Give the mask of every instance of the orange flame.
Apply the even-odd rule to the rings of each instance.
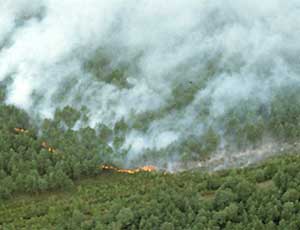
[[[141,172],[152,172],[157,171],[157,168],[154,166],[150,165],[132,169],[122,169],[108,165],[103,165],[100,167],[104,170],[111,170],[119,173],[134,174]]]
[[[25,129],[21,128],[14,128],[14,131],[18,133],[28,133],[29,131]]]
[[[112,166],[108,165],[103,165],[100,167],[104,170],[118,170],[118,169]]]
[[[42,142],[41,146],[45,149],[49,150],[47,151],[53,153],[57,152],[55,148],[49,146],[46,142]],[[14,127],[14,131],[17,133],[28,133],[29,131],[25,129],[16,127],[15,129]]]
[[[152,165],[147,165],[149,166],[144,166],[140,168],[142,171],[148,172],[152,172],[157,170],[157,168],[156,167]]]
[[[109,165],[103,165],[101,166],[102,170],[111,170],[119,173],[134,174],[141,172],[152,172],[157,171],[157,168],[155,166],[151,165],[149,165],[137,168],[129,169],[123,169],[119,168]],[[41,145],[41,146],[49,152],[52,153],[56,153],[57,151],[56,149],[50,146],[49,146],[47,142],[43,141]],[[18,133],[28,133],[29,131],[25,129],[21,128],[14,128],[14,131]]]
[[[57,152],[55,148],[49,146],[46,142],[42,142],[41,146],[45,149],[49,150],[48,151],[48,152],[55,153]]]

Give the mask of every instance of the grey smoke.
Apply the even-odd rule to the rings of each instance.
[[[268,105],[273,90],[289,85],[300,84],[300,61],[299,57],[300,49],[299,37],[300,33],[300,1],[268,0],[261,1],[255,0],[225,1],[193,0],[187,1],[177,0],[157,1],[137,0],[133,1],[115,0],[106,1],[92,0],[2,0],[0,6],[0,81],[10,78],[6,103],[15,105],[26,110],[39,117],[52,117],[56,108],[71,105],[77,108],[85,105],[89,110],[90,126],[94,127],[98,122],[110,125],[123,118],[127,123],[134,117],[149,111],[154,112],[167,108],[174,97],[173,92],[176,87],[183,92],[185,88],[189,90],[189,84],[196,85],[197,89],[193,98],[184,106],[170,110],[151,122],[145,132],[131,130],[126,137],[124,148],[131,148],[132,157],[146,148],[160,149],[166,147],[173,142],[192,134],[200,136],[207,123],[214,125],[214,121],[236,106],[243,100],[249,97]],[[99,49],[113,61],[109,64],[112,69],[125,63],[130,64],[126,76],[126,81],[130,84],[130,88],[119,88],[107,82],[96,80],[94,76],[84,68],[84,64]],[[203,111],[205,102],[210,102],[208,110],[210,116],[205,120],[200,120],[198,115]],[[58,99],[60,94],[64,95],[63,100]]]

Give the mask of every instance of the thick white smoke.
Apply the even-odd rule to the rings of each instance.
[[[268,104],[272,90],[288,85],[300,84],[300,61],[299,57],[300,49],[299,37],[300,33],[300,2],[296,0],[239,0],[218,1],[200,0],[183,1],[179,0],[153,1],[139,0],[132,1],[118,0],[102,1],[94,0],[2,0],[0,6],[0,81],[9,79],[6,103],[15,105],[42,117],[52,117],[55,108],[70,105],[79,108],[84,105],[89,109],[90,126],[95,126],[99,121],[109,125],[123,118],[127,122],[137,116],[146,112],[166,111],[149,123],[145,132],[133,130],[128,133],[124,146],[131,149],[132,153],[139,152],[146,148],[164,148],[174,141],[191,134],[200,136],[205,123],[210,123],[243,100],[250,97]],[[129,65],[124,76],[130,87],[118,87],[114,84],[96,79],[91,72],[86,69],[84,63],[95,55],[96,50],[103,50],[103,54],[110,60],[109,68],[113,69],[125,63]],[[181,94],[189,93],[191,85],[196,87],[193,97],[185,102],[184,106],[168,108],[174,99],[175,88]],[[202,122],[198,115],[209,100],[209,119]]]

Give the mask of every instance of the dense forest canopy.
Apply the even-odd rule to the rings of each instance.
[[[290,154],[286,156],[271,159],[258,166],[241,169],[233,169],[220,171],[216,173],[205,173],[197,171],[192,171],[174,174],[150,173],[143,173],[131,175],[115,173],[103,173],[99,176],[92,179],[85,179],[63,192],[54,191],[38,195],[29,195],[18,197],[12,200],[0,203],[0,228],[7,229],[100,229],[138,229],[149,230],[156,229],[160,230],[187,229],[195,230],[202,229],[271,229],[287,229],[296,230],[300,228],[300,175],[299,171],[300,161],[299,155]]]
[[[103,124],[98,124],[97,128],[83,127],[76,130],[71,129],[79,119],[85,119],[85,110],[78,111],[71,107],[66,107],[56,110],[54,119],[45,119],[36,124],[25,111],[6,105],[1,102],[0,107],[0,186],[0,197],[6,198],[17,192],[35,192],[68,187],[72,185],[73,181],[85,176],[98,175],[102,169],[100,165],[111,164],[126,167],[128,152],[120,148],[125,138],[126,132],[129,128],[125,122],[117,122],[112,129]],[[247,148],[249,143],[253,145],[261,141],[263,132],[271,131],[278,141],[295,142],[300,133],[298,111],[298,107],[284,101],[280,106],[275,103],[273,111],[276,111],[273,119],[268,120],[268,124],[262,123],[258,127],[241,121],[237,121],[238,117],[233,111],[228,122],[228,137],[234,138],[239,148]],[[173,158],[171,152],[181,152],[181,158],[177,170],[184,166],[191,161],[205,161],[216,149],[219,142],[219,137],[211,128],[201,140],[191,137],[182,144],[169,147],[166,151],[154,151],[148,150],[144,156],[135,159],[134,166],[143,166],[143,164],[155,162],[160,169],[169,170],[168,163],[161,163],[157,160]],[[290,90],[289,102],[297,99],[297,93]],[[288,118],[279,111],[290,111]],[[279,95],[277,102],[281,102]],[[232,166],[239,166],[237,162]]]
[[[0,138],[0,227],[7,229],[49,228],[56,227],[68,229],[244,229],[278,229],[299,229],[300,197],[299,156],[293,154],[269,160],[258,166],[253,166],[243,169],[229,169],[213,173],[197,170],[172,174],[160,171],[150,173],[141,171],[135,175],[123,174],[116,169],[103,171],[103,165],[122,163],[126,157],[126,153],[121,154],[115,145],[122,134],[124,122],[111,129],[104,125],[99,125],[97,129],[81,128],[76,131],[69,128],[81,116],[81,112],[69,107],[56,111],[54,120],[45,119],[41,123],[41,127],[36,126],[25,112],[13,106],[8,106],[1,103],[0,108],[1,127]],[[207,143],[212,144],[216,142],[215,138],[207,139]],[[191,146],[198,146],[196,140],[190,140]],[[277,138],[287,137],[284,135]]]

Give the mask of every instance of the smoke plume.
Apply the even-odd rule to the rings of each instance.
[[[132,1],[116,0],[105,1],[92,0],[2,0],[0,6],[0,81],[5,82],[7,92],[6,102],[26,110],[34,117],[51,118],[56,109],[69,105],[78,109],[84,106],[88,109],[89,126],[94,127],[100,122],[112,127],[117,121],[124,120],[129,127],[122,148],[130,150],[130,158],[148,149],[163,149],[190,136],[200,137],[210,128],[223,137],[222,119],[230,110],[237,110],[249,100],[268,108],[275,92],[300,85],[300,45],[299,41],[300,27],[300,2],[296,0],[263,0],[220,1],[198,0],[183,1],[179,0],[153,1],[139,0]],[[141,121],[143,128],[135,128],[136,121]],[[79,122],[73,129],[80,127]]]

